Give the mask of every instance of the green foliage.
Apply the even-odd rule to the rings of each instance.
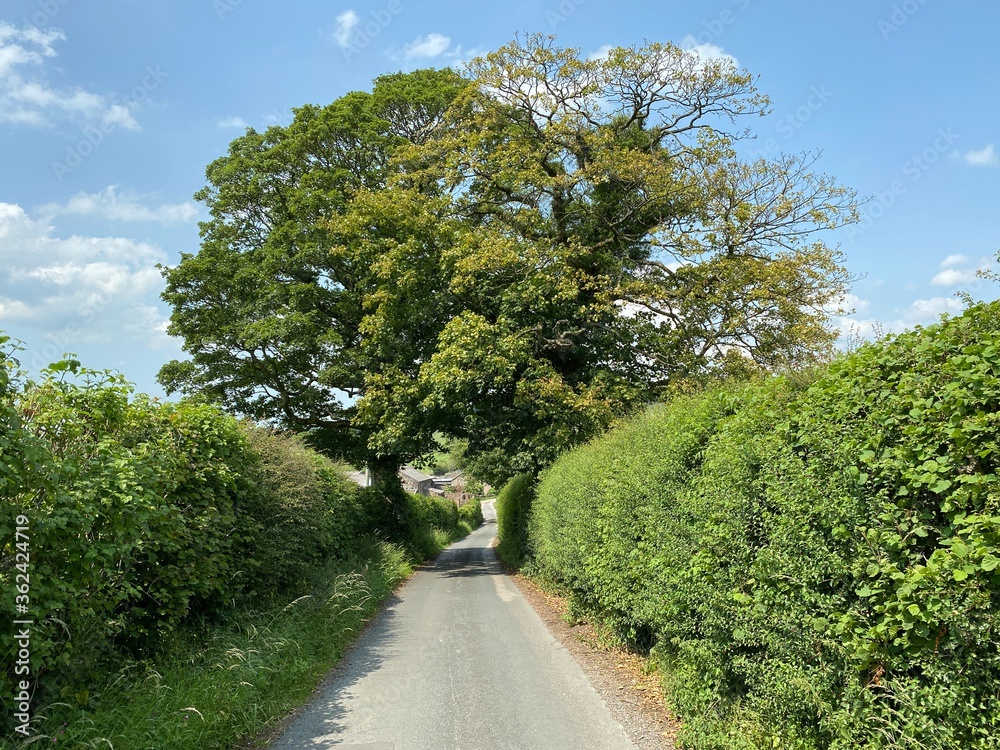
[[[423,559],[434,556],[443,549],[452,538],[468,533],[464,529],[460,531],[460,513],[454,501],[444,498],[404,493],[404,502],[402,507],[403,523],[395,538],[408,549],[415,559]]]
[[[467,473],[478,478],[494,487],[502,487],[520,473],[531,473],[534,468],[535,460],[531,453],[523,451],[515,455],[508,455],[500,447],[478,452],[474,457],[470,458],[467,464]]]
[[[767,99],[755,89],[753,76],[725,61],[705,62],[674,45],[651,42],[593,58],[540,34],[523,36],[468,65],[472,82],[445,113],[444,125],[426,144],[402,149],[401,163],[412,171],[387,189],[404,197],[412,185],[445,185],[450,189],[447,217],[463,219],[440,256],[450,303],[431,358],[421,365],[418,381],[434,419],[469,439],[470,469],[497,486],[521,472],[536,473],[567,448],[583,442],[635,407],[661,395],[676,381],[771,370],[824,356],[834,335],[823,326],[849,281],[839,253],[814,240],[817,232],[856,220],[853,194],[812,169],[816,159],[806,154],[743,163],[735,154],[736,129],[717,125],[767,113]],[[408,292],[392,286],[384,294],[397,301]]]
[[[480,500],[477,498],[467,502],[458,509],[460,523],[464,523],[472,530],[477,528],[483,523],[484,519]]]
[[[256,592],[270,595],[296,593],[307,586],[311,575],[330,557],[344,555],[352,549],[359,534],[366,531],[365,508],[359,491],[331,461],[307,447],[301,436],[246,426],[244,430],[251,453],[257,460],[256,465],[248,462],[242,470],[255,488],[241,502],[246,522],[254,524],[254,531],[244,553],[248,575],[245,585]]]
[[[183,254],[179,266],[164,270],[172,334],[182,337],[191,360],[166,364],[159,376],[167,391],[197,392],[245,416],[277,422],[359,465],[386,464],[391,475],[401,462],[427,456],[441,434],[466,441],[470,473],[498,486],[520,472],[536,473],[559,455],[685,378],[697,382],[725,374],[742,376],[824,356],[835,335],[824,326],[849,282],[840,253],[814,240],[818,232],[857,220],[854,194],[813,169],[814,157],[799,155],[745,162],[736,157],[741,121],[768,112],[751,74],[724,60],[706,61],[674,44],[650,43],[592,58],[542,35],[529,35],[469,63],[463,76],[446,69],[394,74],[375,79],[371,92],[353,92],[328,105],[297,108],[291,125],[244,133],[207,171],[208,185],[197,196],[210,210],[197,254]]]
[[[22,514],[28,518],[32,553],[31,614],[38,623],[31,645],[40,698],[58,696],[86,702],[85,682],[117,648],[144,652],[191,614],[211,610],[233,594],[239,546],[247,542],[246,530],[237,523],[238,500],[250,486],[235,470],[248,456],[234,421],[203,405],[159,405],[145,398],[129,399],[131,388],[118,376],[71,367],[82,384],[67,376],[68,368],[58,365],[43,374],[42,382],[25,384],[15,403],[24,424],[25,441],[38,451],[38,471],[25,477],[28,483],[4,505],[1,575],[5,596],[12,585],[14,539],[7,515]],[[0,649],[8,656],[13,648],[10,631],[0,635]]]
[[[36,744],[68,748],[113,747],[119,750],[166,748],[173,750],[242,747],[308,698],[318,682],[337,661],[384,598],[412,572],[405,551],[393,545],[362,540],[346,559],[333,561],[318,571],[317,584],[301,597],[260,606],[241,607],[207,628],[203,622],[184,625],[167,641],[155,662],[131,660],[108,675],[94,675],[90,685],[92,710],[60,703],[41,707]],[[0,749],[17,746],[0,737]]]
[[[24,430],[22,420],[15,406],[15,396],[19,386],[18,375],[18,362],[12,355],[17,350],[8,337],[0,334],[0,497],[12,498],[28,490],[29,475],[36,472],[43,453],[41,448],[28,432]],[[0,526],[6,537],[13,527],[13,508],[5,504],[0,505]]]
[[[692,748],[875,748],[994,749],[1000,746],[1000,660],[993,645],[1000,636],[1000,495],[996,477],[1000,404],[1000,302],[971,308],[962,316],[858,350],[810,378],[779,378],[677,398],[560,459],[541,480],[532,516],[531,540],[539,570],[569,588],[577,606],[608,623],[623,641],[653,652],[663,668],[668,694],[685,721],[684,744]]]
[[[0,507],[0,592],[13,603],[17,562],[14,529],[16,517],[26,516],[30,543],[33,699],[35,707],[55,701],[74,711],[91,712],[116,692],[97,690],[104,677],[139,659],[156,664],[176,638],[232,617],[233,607],[268,606],[305,592],[320,583],[330,566],[354,558],[372,536],[402,543],[414,561],[435,554],[464,530],[453,501],[407,496],[388,485],[363,491],[348,482],[337,466],[307,447],[301,438],[245,425],[205,403],[164,404],[136,395],[121,376],[89,370],[71,359],[48,368],[37,383],[23,379],[10,355],[2,354],[3,376],[0,383],[0,462],[4,501]],[[9,627],[0,631],[0,691],[13,695],[14,633]],[[0,728],[6,733],[11,716],[4,714]]]
[[[679,501],[700,468],[703,452],[720,419],[732,408],[723,392],[711,392],[702,396],[678,398],[667,407],[653,407],[641,418],[629,422],[585,446],[562,457],[544,476],[539,486],[530,525],[530,542],[539,568],[568,587],[579,604],[600,614],[627,640],[648,648],[657,612],[663,606],[662,591],[667,571],[686,569],[696,544],[690,524],[690,509]],[[671,598],[681,594],[672,590]]]
[[[531,516],[535,492],[535,477],[530,474],[520,474],[509,481],[500,492],[496,500],[498,544],[496,550],[501,559],[508,565],[514,568],[519,568],[527,558],[529,549],[528,527]]]
[[[311,437],[359,464],[376,454],[350,402],[369,387],[368,378],[397,378],[434,331],[432,315],[394,342],[383,341],[366,348],[361,324],[379,286],[397,261],[408,276],[397,279],[409,290],[418,285],[411,311],[436,300],[422,291],[433,288],[434,264],[415,267],[420,248],[394,243],[394,238],[409,231],[426,233],[430,224],[411,220],[414,215],[439,219],[417,201],[399,202],[373,218],[384,230],[350,237],[350,221],[335,230],[329,222],[348,208],[359,192],[378,190],[395,170],[389,161],[402,144],[425,142],[439,124],[442,112],[466,83],[456,72],[448,69],[389,75],[376,80],[371,93],[352,92],[325,106],[308,105],[295,109],[293,122],[286,127],[272,126],[262,133],[251,129],[231,143],[227,154],[208,165],[206,186],[198,195],[212,215],[202,226],[200,251],[184,255],[176,267],[162,269],[166,280],[165,300],[173,306],[169,332],[182,338],[190,359],[166,364],[158,376],[168,392],[199,393],[241,415],[277,423],[288,429],[313,432]],[[420,455],[427,448],[430,431],[403,429],[390,453]],[[394,310],[382,307],[388,321]],[[423,282],[420,271],[431,275]]]
[[[446,437],[441,433],[434,433],[436,448],[426,460],[413,464],[420,470],[432,475],[442,476],[457,470],[466,469],[467,460],[465,454],[468,442],[464,440]]]
[[[454,501],[439,497],[431,497],[413,494],[407,494],[414,524],[420,526],[433,526],[447,531],[452,529],[457,525],[459,518],[458,509]]]

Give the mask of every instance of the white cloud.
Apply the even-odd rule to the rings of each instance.
[[[444,58],[450,67],[461,72],[473,59],[487,55],[488,50],[476,47],[466,49],[461,44],[449,49],[451,42],[451,38],[438,33],[431,33],[424,37],[418,37],[404,45],[402,49],[398,48],[389,49],[386,53],[389,58],[395,62],[424,59]]]
[[[0,21],[0,123],[37,127],[43,127],[59,119],[79,120],[134,130],[141,129],[128,106],[115,103],[111,97],[90,92],[78,87],[68,90],[54,88],[46,81],[45,61],[56,56],[55,43],[67,39],[61,31],[42,30],[32,26],[20,28]]]
[[[977,274],[981,271],[995,270],[995,260],[987,257],[981,257],[975,267],[967,267],[973,261],[960,253],[947,256],[941,265],[942,270],[932,278],[931,284],[939,286],[957,286],[976,283],[979,279]]]
[[[939,297],[917,300],[908,307],[900,311],[900,321],[908,328],[918,325],[926,325],[936,323],[942,314],[947,314],[951,315],[961,313],[963,309],[963,303],[956,297]]]
[[[280,111],[276,110],[264,116],[264,122],[268,125],[286,126],[291,123],[292,119],[291,113],[288,111]]]
[[[475,47],[465,50],[461,45],[457,45],[454,50],[449,51],[445,53],[445,57],[449,60],[449,66],[457,71],[461,72],[471,61],[477,58],[485,56],[490,51],[485,49]]]
[[[150,244],[119,237],[56,237],[51,226],[43,221],[32,220],[17,204],[0,203],[0,330],[27,339],[26,330],[48,340],[58,352],[73,351],[76,344],[139,341],[151,346],[166,343],[165,317],[156,306],[156,297],[164,284],[156,265],[167,260],[162,252]],[[33,335],[29,343],[40,343]]]
[[[36,27],[30,26],[23,29],[19,29],[7,23],[0,22],[0,78],[8,75],[16,65],[20,65],[28,63],[41,63],[43,58],[54,57],[56,53],[52,45],[56,41],[63,41],[66,37],[62,32],[54,30],[43,31]],[[27,47],[21,45],[26,43]]]
[[[101,118],[105,131],[109,131],[112,127],[121,127],[128,130],[135,131],[141,130],[141,127],[132,115],[132,111],[128,106],[117,104],[113,104],[107,110]]]
[[[970,150],[963,155],[963,159],[968,165],[975,166],[995,166],[1000,162],[994,144],[990,143],[981,150]]]
[[[942,314],[957,315],[963,311],[963,302],[956,297],[937,296],[932,298],[915,300],[906,307],[894,310],[890,320],[881,320],[868,314],[870,306],[867,301],[861,300],[862,305],[855,305],[856,313],[851,315],[837,316],[833,319],[834,326],[839,333],[842,344],[855,343],[858,339],[872,340],[881,335],[899,333],[917,326],[926,326],[938,323]]]
[[[867,312],[870,307],[870,301],[862,298],[852,293],[847,293],[840,302],[840,307],[847,309],[852,309],[857,313]]]
[[[403,55],[405,59],[426,58],[435,58],[445,53],[451,43],[450,37],[434,32],[433,32],[424,37],[418,37],[403,46]]]
[[[143,197],[130,192],[119,194],[116,186],[112,185],[102,191],[95,193],[80,192],[64,204],[50,203],[42,206],[39,210],[46,219],[61,215],[71,215],[99,217],[114,221],[131,222],[187,223],[193,222],[199,216],[199,208],[193,201],[187,201],[176,204],[163,203],[157,206],[147,206],[142,203]]]
[[[852,293],[846,293],[830,301],[830,302],[825,308],[826,312],[834,317],[835,325],[842,328],[840,321],[849,319],[851,316],[867,312],[870,306],[869,300],[860,297]],[[844,314],[840,314],[840,311],[849,311]]]
[[[605,44],[600,47],[589,55],[588,58],[591,61],[603,60],[607,58],[612,50],[616,47],[610,44]]]
[[[250,126],[243,118],[236,116],[230,116],[232,117],[218,118],[216,121],[216,127],[222,129],[228,129],[232,128],[237,129],[245,129]]]
[[[702,63],[713,61],[727,61],[735,67],[740,67],[736,57],[725,52],[723,48],[717,45],[709,43],[699,43],[697,39],[692,35],[687,35],[681,41],[680,46],[683,50],[694,53],[701,59]]]
[[[858,318],[851,316],[841,316],[834,319],[835,327],[839,335],[840,340],[843,345],[855,345],[859,340],[872,341],[887,332],[879,321],[873,318]]]
[[[950,268],[939,272],[931,280],[931,285],[944,286],[956,286],[969,283],[976,280],[977,269],[958,269]]]
[[[940,263],[940,268],[947,269],[966,264],[969,260],[967,256],[959,253],[949,255]]]
[[[336,27],[334,31],[334,38],[338,45],[344,48],[350,47],[351,43],[351,37],[355,29],[360,24],[360,18],[354,10],[349,9],[336,17]]]

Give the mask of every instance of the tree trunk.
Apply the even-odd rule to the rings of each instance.
[[[401,462],[398,457],[392,456],[372,457],[367,464],[371,479],[371,486],[383,488],[387,494],[394,494],[402,492],[402,484],[398,473],[401,466]]]

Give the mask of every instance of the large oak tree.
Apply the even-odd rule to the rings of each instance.
[[[598,60],[556,46],[550,38],[536,36],[515,42],[471,64],[466,72],[475,84],[462,92],[431,139],[400,151],[401,176],[380,198],[388,204],[408,190],[444,192],[449,198],[441,217],[459,222],[458,242],[446,243],[440,262],[453,303],[431,359],[395,382],[382,381],[366,398],[383,407],[365,414],[374,434],[404,412],[391,393],[422,394],[421,409],[434,415],[430,421],[469,439],[469,450],[506,471],[538,468],[567,446],[586,438],[630,406],[649,401],[680,382],[806,363],[828,351],[833,337],[826,324],[849,282],[838,253],[813,239],[815,234],[855,218],[854,194],[811,170],[815,159],[807,154],[746,162],[737,157],[737,141],[747,135],[739,121],[765,113],[767,104],[750,77],[726,60],[708,60],[668,44],[616,49]],[[387,284],[383,293],[393,306],[401,306],[404,286]],[[374,324],[368,334],[376,339],[383,332]]]
[[[377,247],[357,248],[357,252],[335,252],[329,220],[349,210],[359,192],[384,189],[395,168],[392,155],[403,145],[423,143],[440,124],[445,111],[466,82],[452,70],[428,71],[379,77],[371,93],[353,92],[325,107],[310,105],[294,110],[294,121],[286,127],[272,126],[262,133],[251,129],[231,143],[228,153],[207,168],[208,185],[195,196],[208,205],[212,217],[201,225],[201,246],[197,254],[183,254],[177,267],[163,269],[167,284],[163,297],[173,308],[169,332],[182,338],[190,358],[164,365],[158,377],[168,392],[199,393],[245,416],[311,434],[319,442],[358,462],[378,458],[368,447],[368,437],[355,427],[356,399],[365,393],[367,379],[389,364],[367,357],[362,330],[366,301],[378,290]],[[414,450],[399,444],[387,461]]]
[[[208,170],[210,186],[201,195],[213,211],[200,251],[166,272],[173,332],[182,336],[194,359],[163,368],[167,387],[209,392],[238,411],[322,434],[342,450],[391,465],[429,448],[435,430],[467,438],[482,472],[497,479],[516,469],[536,469],[629,409],[682,382],[801,363],[826,353],[833,337],[825,324],[849,282],[838,253],[813,235],[856,218],[854,194],[813,170],[809,154],[746,162],[737,155],[745,119],[765,114],[767,105],[748,73],[667,44],[615,49],[596,60],[557,46],[551,38],[531,35],[469,64],[464,79],[446,70],[378,78],[371,94],[354,93],[325,108],[303,107],[290,127],[248,133]]]

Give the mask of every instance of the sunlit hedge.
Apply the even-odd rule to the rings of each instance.
[[[1000,305],[981,305],[945,323],[862,348],[814,377],[779,378],[675,400],[562,457],[542,479],[533,507],[530,541],[540,570],[568,586],[578,606],[603,619],[622,639],[651,650],[663,665],[669,696],[684,718],[687,748],[1000,748],[1000,488],[996,474],[1000,450]]]
[[[459,521],[469,526],[470,529],[475,529],[483,523],[484,519],[480,500],[477,498],[467,502],[459,508]]]
[[[84,369],[75,361],[60,362],[35,381],[26,380],[9,354],[0,353],[0,587],[6,612],[14,602],[17,574],[30,575],[30,610],[25,616],[35,621],[31,642],[33,704],[38,708],[56,700],[86,708],[93,679],[137,658],[155,657],[160,646],[183,625],[205,623],[234,607],[265,606],[309,592],[330,562],[352,556],[368,536],[401,543],[420,558],[437,551],[458,526],[459,513],[453,502],[408,496],[384,498],[377,489],[363,491],[344,477],[342,470],[295,438],[244,424],[209,405],[190,402],[167,404],[133,393],[122,377]],[[13,696],[15,631],[7,626],[0,631],[0,692]],[[16,558],[15,520],[24,516],[31,562]]]
[[[535,489],[535,478],[529,474],[520,474],[511,479],[499,493],[496,501],[498,542],[496,550],[501,559],[512,567],[520,567],[528,556],[528,522]]]
[[[32,656],[42,696],[58,683],[60,689],[78,685],[114,647],[136,651],[183,620],[192,611],[204,611],[233,594],[239,551],[250,529],[238,524],[237,506],[248,487],[233,470],[246,450],[235,423],[206,406],[162,406],[147,399],[129,400],[129,388],[118,379],[98,373],[80,373],[91,382],[80,386],[60,377],[76,365],[65,365],[18,395],[15,409],[23,426],[20,439],[35,450],[35,470],[22,475],[23,485],[4,503],[2,576],[5,597],[11,596],[15,542],[8,530],[15,516],[27,518],[30,559],[30,617],[38,623],[32,641]],[[10,654],[12,634],[4,629],[2,651]]]
[[[240,470],[253,483],[254,491],[246,494],[242,503],[244,513],[256,528],[243,551],[241,565],[245,572],[244,588],[267,595],[285,592],[298,593],[308,588],[313,573],[327,558],[344,556],[354,549],[360,536],[369,532],[365,501],[355,485],[345,479],[341,470],[327,458],[307,447],[301,437],[260,428],[242,426],[250,452]]]

